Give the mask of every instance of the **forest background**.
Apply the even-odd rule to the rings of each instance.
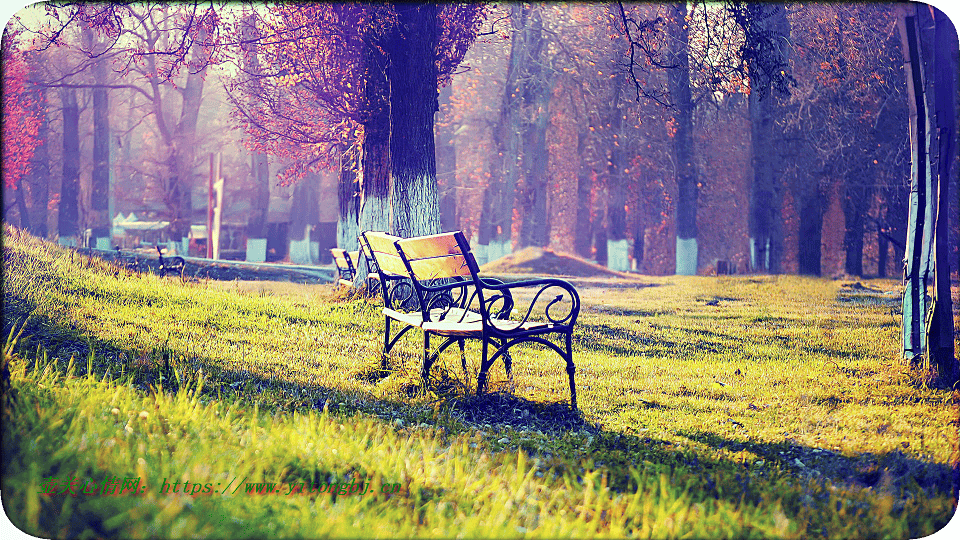
[[[713,273],[720,260],[739,270],[829,275],[898,276],[904,259],[910,172],[907,93],[896,8],[890,3],[778,4],[755,17],[768,35],[786,45],[775,54],[783,76],[762,86],[744,52],[744,25],[731,5],[690,3],[685,17],[671,5],[576,4],[496,4],[477,10],[448,11],[437,56],[440,83],[434,133],[439,229],[463,229],[488,260],[531,245],[570,252],[616,269],[652,274]],[[229,180],[226,199],[251,238],[263,237],[272,194],[319,171],[332,170],[339,176],[339,243],[353,247],[365,178],[365,145],[376,138],[370,111],[377,109],[362,70],[376,64],[357,52],[366,44],[388,48],[374,13],[341,13],[325,27],[345,29],[354,15],[364,31],[315,45],[328,47],[300,53],[293,73],[288,44],[262,36],[291,36],[305,8],[234,7],[220,12],[205,4],[163,5],[133,4],[114,28],[104,14],[90,11],[88,21],[60,21],[40,28],[28,16],[12,20],[5,48],[5,95],[18,94],[25,128],[5,137],[4,217],[42,236],[75,236],[108,228],[110,213],[150,210],[182,229],[206,210],[191,202],[206,189],[207,155],[221,154],[221,175]],[[646,21],[636,34],[633,48],[627,38],[627,21]],[[327,69],[340,70],[341,79],[316,80]],[[953,222],[949,244],[956,261],[957,223]],[[335,200],[301,201],[329,210]],[[292,238],[301,224],[291,212]],[[5,127],[21,122],[6,114]]]

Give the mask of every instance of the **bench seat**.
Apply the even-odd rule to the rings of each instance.
[[[479,323],[483,317],[478,313],[460,308],[451,308],[446,310],[438,308],[431,310],[430,315],[430,320],[425,322],[423,314],[419,311],[413,312],[404,312],[389,308],[383,308],[382,312],[385,316],[412,326],[424,328],[434,325],[452,325],[474,323]]]

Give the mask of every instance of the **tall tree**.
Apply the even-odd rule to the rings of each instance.
[[[255,149],[250,151],[250,167],[254,188],[250,194],[250,203],[253,210],[247,225],[247,237],[253,239],[261,239],[266,237],[270,195],[270,169],[267,155]],[[243,53],[241,61],[245,63],[244,71],[254,75],[254,79],[251,83],[253,94],[259,94],[259,81],[257,76],[260,72],[259,63],[258,45],[260,38],[260,32],[257,23],[257,18],[250,7],[245,6],[245,12],[241,20],[241,49]]]
[[[754,175],[751,189],[750,208],[751,266],[755,270],[777,273],[781,271],[781,258],[783,250],[783,234],[781,210],[783,197],[782,171],[776,169],[780,163],[778,140],[783,136],[777,126],[777,117],[782,115],[778,97],[773,93],[774,79],[768,74],[777,67],[787,65],[790,32],[784,4],[750,3],[740,13],[745,14],[740,20],[743,27],[748,29],[745,36],[764,36],[765,40],[758,40],[756,53],[748,57],[748,70],[750,85],[749,106]]]
[[[958,63],[956,53],[958,46],[956,29],[944,14],[932,6],[914,4],[903,7],[899,24],[902,40],[910,113],[910,131],[912,156],[910,216],[908,226],[905,281],[903,304],[903,355],[913,364],[922,368],[929,381],[938,386],[952,387],[960,377],[960,368],[955,352],[947,234],[949,215],[948,183],[956,155],[956,103]],[[926,291],[931,271],[934,275],[934,292],[933,305],[928,315]]]
[[[491,157],[490,178],[484,198],[484,206],[481,217],[479,239],[480,245],[486,245],[488,259],[496,259],[512,250],[513,211],[516,206],[516,192],[521,178],[523,108],[526,84],[532,83],[528,74],[535,60],[530,51],[541,38],[542,21],[538,6],[524,3],[510,5],[511,46],[507,62],[506,78],[501,96],[499,117],[493,131],[494,152]]]
[[[80,139],[79,126],[80,112],[77,95],[77,88],[62,88],[61,97],[63,122],[62,155],[63,160],[60,196],[60,204],[58,216],[58,233],[60,241],[75,246],[80,231],[79,215],[80,179]]]
[[[104,46],[94,35],[93,29],[89,26],[83,29],[84,48],[90,51],[96,57],[91,68],[93,80],[101,84],[92,88],[93,122],[93,165],[91,174],[90,207],[92,211],[91,230],[91,247],[110,249],[112,234],[112,217],[110,213],[110,150],[111,132],[109,118],[109,97],[110,89],[103,85],[109,82],[107,60],[101,57]]]
[[[437,8],[435,4],[396,3],[394,7],[397,17],[397,28],[389,44],[390,68],[391,152],[393,231],[402,238],[440,233],[439,204],[436,176],[434,125],[434,115],[439,109],[437,88],[439,80],[434,52],[438,43]]]
[[[243,73],[235,86],[246,94],[248,100],[233,99],[241,122],[261,151],[291,159],[293,178],[313,168],[337,169],[340,163],[360,163],[361,200],[360,221],[363,229],[430,230],[429,215],[437,215],[435,160],[433,149],[433,114],[437,108],[437,86],[454,70],[475,35],[482,11],[477,5],[342,4],[282,4],[271,7],[259,39],[260,74]],[[393,206],[394,224],[384,222]],[[400,81],[391,80],[390,73],[404,73]],[[391,165],[401,168],[393,170],[393,190],[390,186]],[[413,47],[423,57],[415,57],[408,48]],[[412,218],[406,214],[414,207],[418,212]],[[390,102],[401,104],[396,112]],[[423,141],[428,131],[430,142]],[[259,79],[259,87],[250,83]]]

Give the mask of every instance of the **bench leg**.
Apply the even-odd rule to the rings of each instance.
[[[511,391],[513,391],[513,382],[514,382],[512,370],[512,358],[509,352],[505,351],[503,356],[504,356],[505,371],[507,375]]]
[[[505,356],[505,363],[508,362],[509,355],[508,350],[503,349],[505,341],[499,342],[491,338],[484,338],[482,346],[483,349],[481,361],[480,371],[478,375],[478,381],[477,396],[485,392],[488,373],[489,369],[495,361],[501,354]],[[491,342],[498,348],[492,357],[488,356],[487,342]],[[507,368],[512,380],[512,372],[508,363]]]
[[[459,339],[458,342],[461,354],[461,362],[463,370],[465,384],[467,379],[467,369],[465,351],[465,339]]]
[[[478,375],[477,394],[478,396],[483,394],[486,386],[487,372],[489,368],[488,357],[487,340],[483,337],[481,345],[482,349],[480,369]]]
[[[390,321],[389,317],[385,317],[384,343],[384,350],[383,348],[384,354],[389,353],[389,341]]]
[[[384,346],[384,354],[388,354],[399,339],[408,331],[414,327],[412,326],[404,326],[391,340],[390,335],[390,330],[391,322],[389,317],[385,317]]]
[[[577,411],[576,392],[574,376],[575,374],[575,366],[573,361],[572,348],[572,334],[568,334],[565,336],[566,340],[566,353],[565,358],[567,366],[566,367],[566,371],[568,375],[571,393],[571,403],[573,411]]]
[[[423,360],[421,375],[422,380],[424,385],[426,385],[428,380],[429,372],[432,362],[432,358],[430,357],[429,336],[429,332],[424,331]]]

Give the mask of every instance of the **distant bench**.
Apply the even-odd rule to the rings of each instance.
[[[345,250],[337,248],[330,249],[338,275],[337,284],[350,288],[353,288],[360,261],[360,251],[353,251],[349,252]],[[375,293],[378,287],[378,283],[379,277],[372,263],[371,259],[368,255],[365,259],[368,271],[366,281],[367,286],[371,293]]]
[[[361,242],[378,270],[384,304],[383,313],[385,317],[384,354],[388,353],[400,337],[412,328],[422,329],[424,337],[424,355],[421,375],[426,382],[432,364],[446,348],[457,342],[461,351],[461,360],[465,371],[464,341],[469,338],[481,340],[482,354],[477,387],[478,396],[485,391],[489,369],[499,357],[503,357],[507,374],[512,378],[512,360],[508,350],[516,344],[529,342],[542,344],[555,351],[565,361],[569,382],[572,409],[577,409],[572,348],[572,334],[580,308],[579,294],[571,284],[561,279],[544,278],[505,283],[500,280],[480,277],[478,264],[464,235],[460,231],[405,239],[380,232],[363,232]],[[532,288],[532,299],[524,309],[516,309],[512,291],[522,288]],[[430,335],[446,338],[434,352],[430,352]],[[391,338],[390,333],[391,321],[405,325]],[[546,339],[551,334],[559,343]],[[494,353],[490,356],[488,348],[494,346]]]
[[[330,251],[338,273],[338,284],[348,287],[352,287],[353,285],[356,273],[356,266],[354,261],[358,260],[359,255],[359,251],[350,252],[337,248],[332,248]]]

